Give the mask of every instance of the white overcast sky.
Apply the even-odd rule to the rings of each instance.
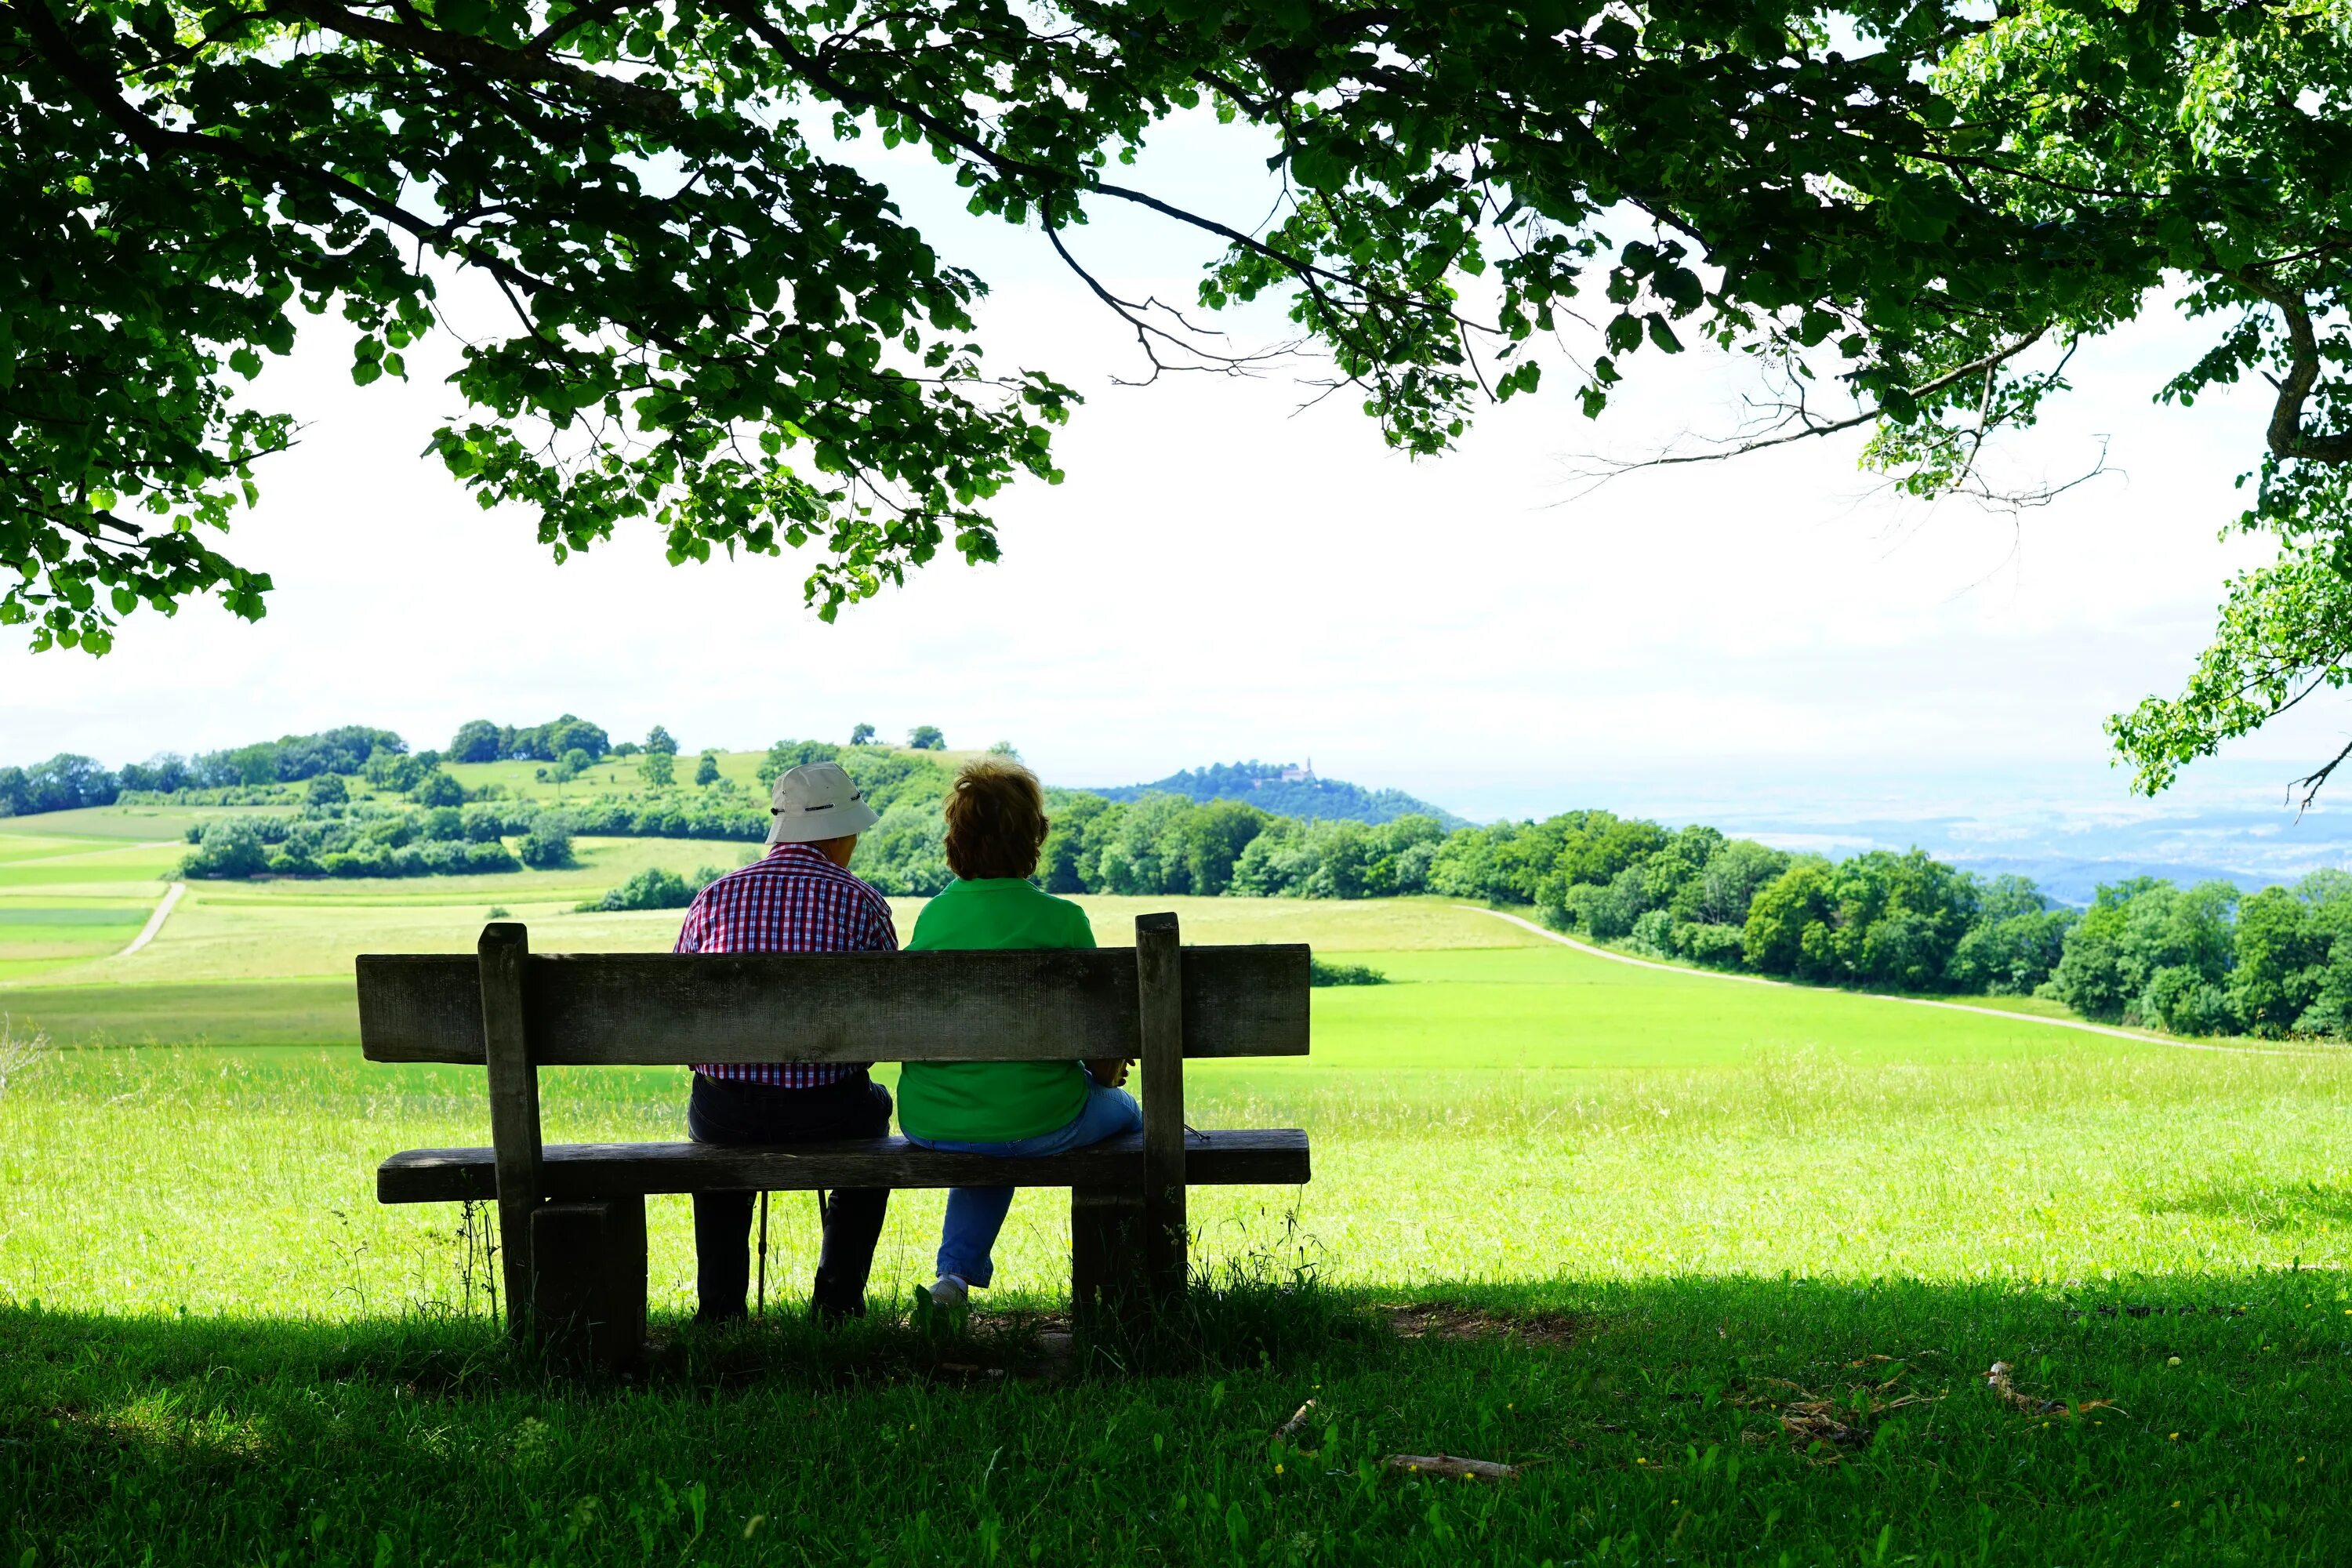
[[[1628,478],[1585,494],[1572,477],[1580,454],[1646,451],[1683,429],[1723,429],[1749,384],[1742,366],[1701,353],[1635,360],[1637,395],[1595,426],[1576,413],[1570,375],[1484,419],[1454,454],[1414,462],[1391,452],[1345,396],[1299,413],[1299,384],[1180,377],[1138,390],[1109,383],[1137,366],[1120,331],[1032,235],[964,220],[926,161],[860,150],[946,253],[994,285],[983,321],[995,366],[1050,369],[1089,397],[1058,446],[1066,485],[1020,484],[997,502],[1005,559],[975,570],[950,557],[826,627],[800,605],[801,561],[751,559],[671,569],[646,528],[557,567],[521,513],[485,513],[419,449],[457,403],[421,353],[410,384],[350,387],[347,342],[330,318],[259,392],[310,421],[301,447],[263,471],[264,504],[238,521],[232,553],[277,579],[268,618],[247,626],[206,605],[131,619],[104,659],[0,643],[0,762],[80,750],[111,763],[362,721],[435,745],[469,717],[524,723],[574,710],[629,737],[660,721],[691,748],[938,722],[958,745],[1010,739],[1055,783],[1125,783],[1219,759],[1312,760],[1326,775],[1410,788],[1473,816],[1693,802],[1908,813],[1988,809],[2024,793],[2088,810],[2123,805],[2124,777],[2106,769],[2099,720],[2150,691],[2174,689],[2206,637],[2227,573],[2257,558],[2245,542],[2216,539],[2260,437],[2259,398],[2159,409],[2150,395],[2205,340],[2167,317],[2081,354],[2074,394],[2011,458],[2018,473],[2071,474],[2108,437],[2114,474],[2020,520],[1951,503],[1923,513],[1873,498],[1849,444]],[[1163,133],[1146,176],[1243,224],[1263,211],[1263,170],[1212,126],[1193,121]],[[1125,289],[1187,300],[1206,246],[1160,220],[1109,214],[1078,242]],[[2257,780],[2264,796],[2352,725],[2337,705],[2254,741],[2195,787]]]

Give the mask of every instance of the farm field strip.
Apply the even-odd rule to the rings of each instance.
[[[2294,1056],[2332,1055],[2331,1047],[2294,1047],[2253,1044],[2221,1044],[2120,1027],[2032,1010],[1870,992],[1844,993],[1873,1001],[1943,1009],[2003,1019],[2024,1019],[2041,1025],[2184,1049],[2243,1054]],[[1471,905],[1456,906],[1496,918],[1589,956],[1662,973],[1791,990],[1813,989],[1769,977],[1734,973],[1690,964],[1669,963],[1620,952],[1573,939],[1508,912]]]

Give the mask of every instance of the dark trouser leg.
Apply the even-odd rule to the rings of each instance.
[[[692,1194],[698,1273],[698,1316],[705,1321],[745,1317],[749,1279],[748,1246],[753,1210],[753,1194],[744,1191],[698,1192]]]
[[[799,1142],[885,1137],[888,1131],[892,1100],[861,1072],[856,1078],[815,1089],[789,1089],[712,1079],[696,1075],[687,1120],[689,1136],[698,1142],[734,1145]],[[854,1189],[832,1194],[814,1296],[820,1318],[863,1315],[866,1285],[887,1205],[888,1189]],[[695,1194],[698,1289],[702,1317],[743,1315],[749,1279],[747,1250],[754,1195],[748,1192]]]
[[[874,1253],[886,1217],[889,1189],[842,1189],[830,1193],[821,1255],[814,1279],[814,1305],[821,1319],[864,1316],[866,1290]]]

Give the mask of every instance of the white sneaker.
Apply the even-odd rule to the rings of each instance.
[[[941,1277],[928,1289],[934,1305],[953,1310],[966,1310],[970,1305],[968,1282],[959,1276],[949,1274]]]

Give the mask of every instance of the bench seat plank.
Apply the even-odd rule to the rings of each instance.
[[[533,1066],[677,1065],[702,1062],[1071,1059],[1136,1054],[1140,997],[1133,949],[731,955],[625,953],[530,954],[522,971]],[[1180,975],[1186,1058],[1305,1056],[1309,1050],[1309,948],[1300,944],[1184,947]],[[356,958],[362,1045],[367,1060],[483,1064],[484,1022],[476,955],[365,955]]]
[[[691,1142],[545,1145],[541,1193],[556,1200],[730,1189],[788,1191],[841,1187],[936,1188],[961,1185],[1140,1187],[1144,1155],[1140,1132],[1067,1153],[1024,1160],[921,1150],[900,1137],[835,1143],[732,1147]],[[1214,1131],[1186,1136],[1185,1179],[1192,1185],[1292,1185],[1310,1180],[1308,1140],[1302,1129]],[[491,1149],[412,1149],[386,1158],[378,1169],[378,1197],[384,1205],[495,1198],[497,1183]]]

